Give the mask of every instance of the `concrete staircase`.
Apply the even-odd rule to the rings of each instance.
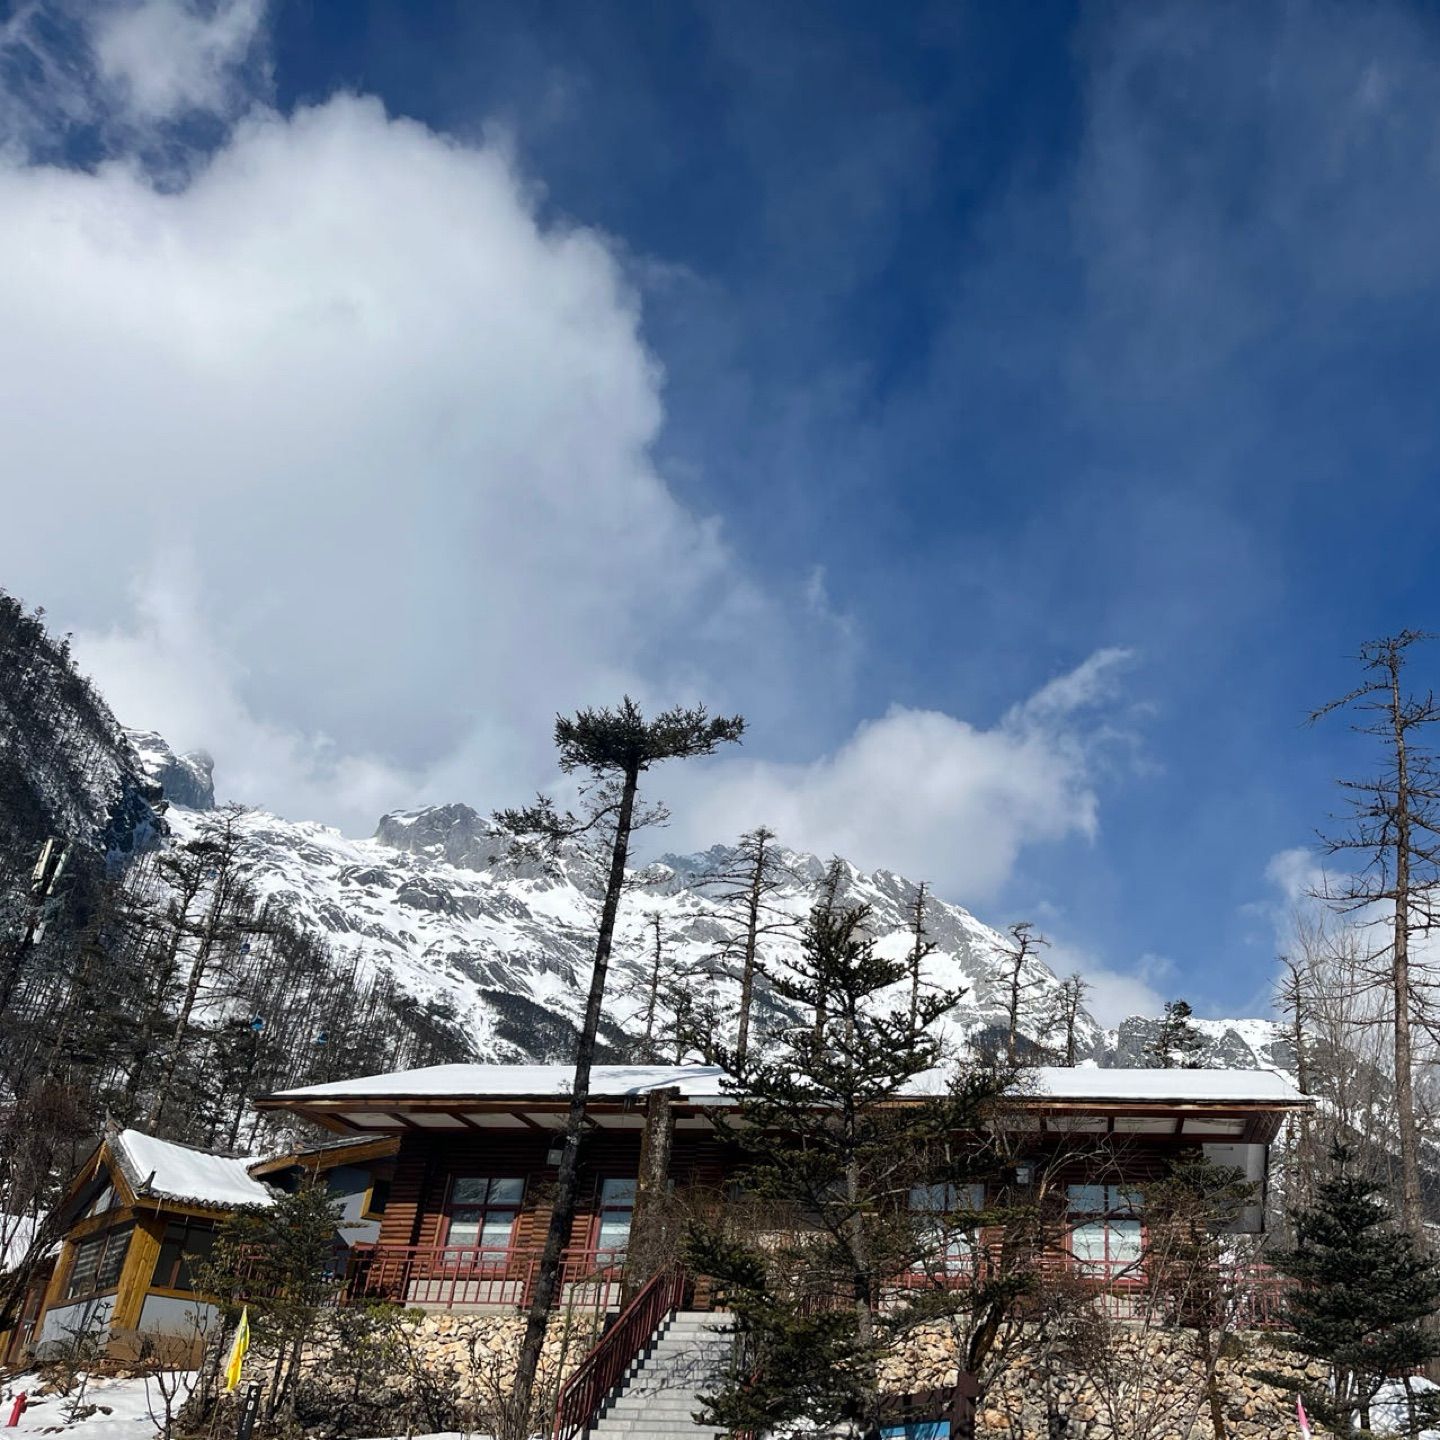
[[[717,1381],[728,1372],[733,1349],[728,1312],[677,1312],[662,1325],[650,1347],[635,1359],[616,1393],[609,1398],[588,1433],[589,1440],[710,1440],[721,1432],[694,1423],[692,1416],[699,1408],[698,1394],[714,1389]]]

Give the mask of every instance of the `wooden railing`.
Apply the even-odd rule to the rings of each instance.
[[[604,1401],[624,1377],[632,1362],[645,1350],[666,1318],[681,1305],[686,1287],[685,1274],[676,1266],[657,1273],[643,1286],[561,1388],[556,1407],[551,1440],[571,1440],[592,1425]]]
[[[542,1247],[414,1246],[357,1245],[352,1249],[342,1295],[343,1300],[384,1299],[407,1305],[447,1310],[522,1307],[529,1304],[538,1270]],[[1096,1305],[1115,1318],[1142,1318],[1158,1301],[1140,1263],[1081,1260],[1059,1251],[1043,1258],[1041,1266],[1094,1293]],[[605,1314],[620,1310],[623,1302],[624,1251],[580,1248],[565,1251],[555,1303],[561,1308]],[[1222,1267],[1211,1290],[1231,1312],[1236,1328],[1272,1328],[1283,1322],[1284,1298],[1291,1283],[1261,1262]],[[904,1273],[885,1286],[886,1294],[897,1301],[904,1292],[940,1287],[958,1289],[993,1280],[1014,1264],[998,1246],[985,1246],[975,1253],[944,1257],[943,1264]]]
[[[343,1300],[382,1299],[410,1306],[448,1310],[527,1306],[531,1300],[543,1247],[423,1246],[358,1245],[352,1247],[343,1292]],[[621,1308],[625,1251],[584,1248],[564,1251],[555,1303],[563,1308],[603,1313]]]

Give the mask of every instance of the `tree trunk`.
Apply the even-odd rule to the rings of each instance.
[[[592,1066],[620,897],[623,889],[639,772],[638,766],[626,769],[616,824],[610,870],[597,939],[594,963],[583,1026],[577,1049],[575,1072],[549,1226],[528,1313],[525,1333],[517,1363],[514,1392],[522,1412],[528,1413],[550,1311],[560,1274],[563,1252],[574,1216],[580,1148]]]
[[[1424,1231],[1418,1158],[1418,1140],[1414,1105],[1408,940],[1410,932],[1410,868],[1411,818],[1407,751],[1402,715],[1398,672],[1392,672],[1391,713],[1393,718],[1396,760],[1395,901],[1392,953],[1392,982],[1394,1005],[1394,1061],[1396,1073],[1396,1102],[1401,1168],[1401,1211],[1406,1229],[1427,1252],[1429,1248]]]
[[[747,924],[741,984],[739,1019],[736,1046],[736,1067],[743,1068],[748,1050],[748,1045],[757,948],[758,926],[766,857],[765,842],[762,837],[758,842],[751,885],[747,903]]]
[[[663,1268],[669,1258],[669,1235],[665,1225],[665,1211],[674,1129],[674,1106],[680,1095],[678,1088],[651,1091],[647,1098],[645,1123],[641,1138],[635,1201],[626,1259],[625,1294],[626,1303],[655,1274]]]
[[[219,926],[223,903],[227,896],[228,862],[217,877],[215,893],[188,980],[186,992],[179,1011],[172,1039],[171,1051],[158,1086],[155,1102],[148,1123],[152,1126],[158,1125],[162,1117],[178,1067],[186,1033]]]

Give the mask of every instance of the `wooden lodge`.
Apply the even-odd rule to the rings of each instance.
[[[261,1109],[290,1112],[347,1137],[390,1136],[397,1140],[391,1194],[375,1240],[352,1248],[349,1292],[425,1308],[475,1310],[526,1304],[545,1237],[572,1072],[567,1066],[461,1064],[383,1075],[285,1092],[256,1102]],[[1312,1105],[1278,1072],[1040,1067],[1027,1073],[1023,1093],[1005,1099],[987,1127],[1011,1132],[1009,1185],[1045,1184],[1065,1207],[1063,1263],[1098,1279],[1135,1271],[1145,1231],[1134,1188],[1158,1177],[1177,1153],[1197,1149],[1217,1163],[1238,1168],[1257,1186],[1257,1199],[1236,1228],[1261,1231],[1270,1146],[1286,1117]],[[737,1160],[716,1132],[714,1114],[735,1104],[714,1066],[596,1066],[582,1152],[581,1199],[564,1256],[560,1303],[617,1309],[638,1242],[637,1197],[644,1208],[642,1176],[663,1177],[670,1193],[722,1194]],[[981,1209],[988,1197],[975,1194],[968,1208]]]

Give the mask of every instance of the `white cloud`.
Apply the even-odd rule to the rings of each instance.
[[[372,755],[345,753],[329,736],[276,725],[252,713],[239,691],[246,667],[238,657],[223,652],[199,625],[199,594],[193,571],[182,556],[170,556],[163,571],[146,579],[135,591],[133,616],[124,627],[83,636],[80,652],[115,713],[135,729],[158,729],[177,750],[201,749],[224,756],[220,798],[284,798],[283,809],[301,819],[332,814],[375,818],[398,797],[418,790],[422,777],[404,772]]]
[[[1102,1026],[1113,1029],[1123,1020],[1135,1015],[1156,1016],[1162,1012],[1165,1001],[1163,995],[1143,977],[1115,970],[1093,963],[1084,963],[1079,968],[1090,989],[1086,997],[1086,1006]]]
[[[242,735],[334,736],[324,755],[379,756],[396,782],[386,804],[466,795],[484,803],[510,798],[548,773],[553,713],[632,691],[651,704],[694,696],[731,708],[784,707],[806,689],[806,655],[831,651],[844,634],[819,604],[788,603],[748,578],[714,523],[677,503],[649,456],[661,420],[660,371],[640,338],[638,305],[604,236],[536,219],[533,194],[501,147],[464,147],[359,98],[341,97],[288,118],[257,109],[183,190],[162,194],[136,165],[116,161],[89,173],[15,164],[0,167],[0,422],[6,475],[21,478],[0,547],[6,585],[78,630],[77,653],[106,689],[128,689],[146,664],[169,679],[121,708],[122,717],[214,750],[222,789],[296,813],[299,793],[313,798],[318,816],[360,830],[374,824],[373,785],[319,784],[344,768],[318,759],[314,785],[296,790],[293,764],[266,770]],[[184,634],[126,603],[137,574],[156,575],[182,553],[194,564]],[[191,734],[195,704],[174,700],[188,655],[220,736]],[[202,657],[225,657],[228,696]],[[420,791],[401,792],[398,776],[422,777]]]
[[[649,706],[694,698],[751,715],[757,735],[786,733],[795,754],[846,701],[856,636],[830,606],[820,568],[764,585],[749,574],[715,521],[680,504],[651,458],[663,418],[661,374],[642,337],[639,306],[611,241],[590,229],[538,218],[535,191],[502,145],[463,145],[358,97],[342,96],[286,117],[255,105],[214,155],[167,192],[130,159],[82,172],[11,161],[0,165],[0,456],[14,484],[0,546],[5,584],[77,631],[76,650],[126,722],[214,752],[221,794],[365,832],[384,807],[464,797],[484,806],[514,798],[550,774],[553,713],[633,693]],[[795,844],[924,877],[969,903],[996,892],[1025,846],[1097,832],[1097,753],[1113,735],[1107,714],[1124,651],[1104,650],[984,728],[935,710],[894,707],[810,764],[738,759],[663,779],[691,838],[707,844],[764,819]],[[96,65],[137,116],[161,120],[198,106],[224,117],[244,100],[235,69],[251,61],[263,7],[241,0],[205,12],[150,0],[107,12],[92,26]]]
[[[881,866],[933,881],[941,893],[973,903],[993,895],[1010,874],[1019,851],[1028,844],[1096,834],[1099,802],[1094,786],[1098,712],[1113,695],[1116,674],[1129,658],[1127,651],[1111,649],[1098,652],[984,729],[946,714],[898,707],[859,728],[837,751],[811,763],[737,762],[713,769],[693,794],[688,787],[684,834],[696,840],[734,834],[764,821],[796,848],[840,853],[864,867]]]
[[[241,77],[242,68],[257,42],[265,12],[265,0],[222,0],[207,11],[184,0],[140,0],[136,3],[111,5],[94,13],[91,43],[100,77],[118,90],[120,102],[134,120],[151,123],[173,119],[195,110],[222,116],[236,115],[249,98]]]

